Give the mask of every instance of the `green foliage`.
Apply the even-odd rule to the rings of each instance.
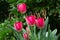
[[[7,36],[11,31],[7,26],[7,24],[6,23],[2,23],[1,25],[0,23],[0,40],[4,40],[6,38],[4,37],[8,37]]]
[[[52,31],[50,30],[50,26],[48,26],[48,20],[48,16],[47,19],[45,21],[45,26],[42,30],[41,28],[40,30],[36,35],[36,26],[33,27],[35,28],[28,26],[29,27],[31,31],[30,36],[29,35],[30,40],[57,40],[58,36],[56,35],[57,29],[56,29]],[[13,28],[14,27],[9,24],[8,25],[8,29],[9,27],[12,31],[13,29],[13,34],[16,34],[13,36],[15,36],[17,40],[24,40],[22,36],[23,33],[27,31],[23,28],[22,32],[18,32]],[[48,27],[48,31],[47,32],[47,27]]]
[[[6,0],[11,4],[10,7],[11,5],[13,10],[17,8],[14,8],[18,5],[17,4],[25,2],[26,3],[28,8],[27,9],[33,12],[36,12],[38,10],[40,13],[40,11],[42,8],[47,9],[47,13],[50,15],[52,15],[53,12],[54,14],[57,10],[58,14],[60,14],[59,12],[60,8],[60,1],[58,0]],[[12,6],[13,5],[15,6]],[[38,7],[38,5],[39,5],[39,6]],[[33,9],[32,10],[32,8],[33,8]],[[39,9],[37,9],[37,8],[38,8]],[[11,9],[11,11],[12,11],[12,10]]]

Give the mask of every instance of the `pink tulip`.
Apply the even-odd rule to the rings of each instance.
[[[30,30],[27,26],[26,28],[27,33],[29,36],[30,32]]]
[[[26,11],[26,4],[24,3],[20,4],[19,5],[18,3],[17,8],[20,13],[25,13]]]
[[[40,18],[36,19],[35,23],[36,22],[37,29],[38,28],[40,29],[44,27],[44,18]]]
[[[24,33],[23,36],[24,40],[27,40],[28,38],[28,37],[27,33]]]
[[[22,22],[18,22],[14,23],[14,26],[15,30],[20,31],[21,31],[23,27]]]
[[[26,17],[26,21],[28,25],[33,26],[35,23],[35,19],[37,18],[33,15]]]

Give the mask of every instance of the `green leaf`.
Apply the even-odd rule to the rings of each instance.
[[[57,29],[56,29],[51,32],[53,33],[51,34],[56,35],[57,31]]]
[[[17,32],[13,27],[9,25],[9,28],[13,30],[15,34],[15,36],[17,39],[18,40],[23,40],[23,38],[21,34],[22,33]]]
[[[40,32],[38,32],[38,40],[40,40]]]
[[[44,30],[45,34],[47,29],[48,23],[48,16],[46,20],[45,19],[45,24],[44,28],[45,32]]]
[[[51,40],[51,36],[49,35],[51,35],[50,24],[48,27],[48,35],[47,40]]]
[[[14,31],[17,32],[13,27],[14,26],[8,25],[8,29],[9,28]]]
[[[26,30],[24,28],[22,29],[23,33],[26,33]]]
[[[43,34],[42,32],[44,39],[46,39],[46,34],[48,23],[48,16],[47,19],[45,21],[45,25],[43,29],[42,30]]]
[[[33,32],[34,34],[34,29],[33,28],[35,27],[30,27],[28,24],[28,28],[30,29],[30,40],[35,40],[34,36]]]
[[[37,40],[36,33],[36,26],[34,24],[34,36],[35,40]]]
[[[57,29],[56,29],[53,31],[50,30],[50,26],[49,24],[48,31],[48,35],[47,40],[57,40],[58,37],[56,35]]]

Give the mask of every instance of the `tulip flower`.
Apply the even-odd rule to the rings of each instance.
[[[41,29],[42,28],[44,27],[44,18],[39,18],[35,20],[35,21],[37,28]]]
[[[15,22],[14,25],[15,30],[20,31],[21,31],[23,27],[22,22]]]
[[[27,33],[24,33],[23,36],[24,40],[27,40],[28,36]]]
[[[20,3],[22,4],[18,4],[17,7],[18,11],[21,13],[25,13],[26,11],[26,4],[24,3]]]
[[[36,23],[35,22],[36,17],[33,15],[29,16],[27,16],[26,19],[27,24],[31,26],[32,26]]]

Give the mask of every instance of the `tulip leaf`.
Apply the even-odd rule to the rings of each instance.
[[[58,36],[56,36],[57,29],[56,29],[52,31],[50,30],[50,26],[49,24],[48,31],[48,35],[47,40],[57,40]]]
[[[16,40],[23,40],[23,38],[21,34],[22,33],[17,32],[13,27],[9,25],[9,28],[12,29],[16,36],[14,36],[18,39]]]
[[[46,34],[48,23],[48,16],[47,19],[45,21],[45,25],[43,29],[42,30],[43,34],[42,32],[43,38],[45,40],[46,40]]]
[[[48,22],[48,16],[47,19],[45,21],[45,25],[43,29],[45,33],[46,33]]]
[[[51,40],[51,36],[49,35],[51,35],[50,24],[48,27],[48,35],[47,40]]]
[[[56,35],[57,31],[57,29],[56,29],[51,32],[53,33],[51,34]]]
[[[22,29],[23,33],[26,33],[26,30],[24,28]]]
[[[40,32],[38,32],[38,40],[40,40]]]
[[[57,29],[53,30],[50,34],[50,36],[52,40],[56,40],[56,35]]]
[[[37,40],[36,33],[36,26],[34,24],[34,36],[35,40]]]
[[[12,27],[14,26],[9,25],[8,27],[14,31],[17,31]]]
[[[31,28],[28,24],[28,28],[30,29],[30,35],[31,33],[30,38],[30,40],[35,40],[34,33],[33,35],[34,31],[34,29],[33,31],[34,27]]]

